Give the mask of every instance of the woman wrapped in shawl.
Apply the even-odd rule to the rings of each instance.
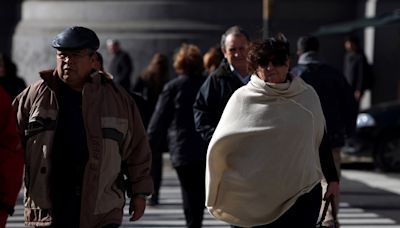
[[[208,148],[207,157],[206,186],[206,205],[210,213],[217,218],[230,224],[234,227],[314,227],[317,221],[322,200],[322,195],[320,182],[324,175],[330,185],[323,199],[337,195],[339,188],[338,179],[328,141],[325,135],[325,122],[319,99],[314,89],[303,81],[300,77],[292,78],[288,72],[289,68],[289,44],[282,34],[276,37],[252,44],[247,58],[252,75],[249,83],[236,91],[230,99],[225,109]]]

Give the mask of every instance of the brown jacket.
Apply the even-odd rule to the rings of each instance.
[[[153,190],[153,184],[150,174],[151,154],[143,125],[136,105],[129,95],[120,87],[115,85],[103,74],[95,72],[91,75],[82,92],[82,110],[86,131],[89,154],[89,158],[85,168],[82,190],[81,217],[80,228],[99,227],[112,223],[121,223],[125,198],[124,190],[120,186],[121,160],[127,164],[127,174],[133,193],[151,194]],[[31,85],[16,98],[13,105],[17,112],[17,124],[26,150],[25,193],[25,225],[30,226],[50,226],[52,221],[51,213],[52,209],[52,204],[49,194],[49,175],[52,169],[50,161],[58,114],[58,104],[56,96],[58,90],[56,81],[57,75],[56,71],[44,71],[39,73],[43,79]]]

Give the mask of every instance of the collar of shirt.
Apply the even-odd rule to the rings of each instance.
[[[244,84],[247,84],[250,80],[250,75],[246,75],[244,78],[239,72],[237,72],[233,66],[234,65],[229,64],[230,69],[233,73],[234,75],[238,77],[240,81]]]
[[[310,52],[306,52],[300,55],[298,60],[298,64],[316,64],[320,63],[320,60],[317,52],[313,51],[308,51]]]

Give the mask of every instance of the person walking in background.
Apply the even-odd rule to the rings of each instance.
[[[220,65],[206,80],[200,89],[194,104],[194,114],[196,130],[200,133],[202,137],[207,143],[209,142],[221,116],[227,102],[234,91],[248,82],[250,75],[248,71],[248,66],[246,60],[250,39],[246,31],[238,26],[233,26],[226,30],[226,31],[221,38],[221,48],[224,58]]]
[[[341,163],[341,150],[345,144],[346,138],[354,134],[358,111],[352,91],[343,74],[320,60],[319,55],[319,42],[317,38],[313,36],[303,36],[298,39],[297,44],[298,65],[292,68],[291,73],[294,77],[299,76],[307,83],[313,87],[319,96],[323,112],[326,120],[327,134],[329,139],[338,176],[340,179]],[[332,216],[330,211],[326,220],[323,225],[330,226],[334,225]],[[324,179],[322,183],[323,188],[323,192],[326,192],[327,183]],[[336,208],[339,209],[339,195],[335,198]],[[339,210],[335,210],[336,215]]]
[[[370,66],[360,45],[360,42],[358,38],[354,36],[349,36],[345,38],[344,46],[346,51],[344,59],[343,70],[345,76],[353,91],[354,96],[358,105],[366,89],[371,89],[373,84],[373,75],[371,66]]]
[[[17,133],[15,117],[11,104],[11,99],[4,89],[0,87],[0,139],[1,137],[0,144],[0,227],[4,228],[9,215],[13,215],[15,203],[22,184],[24,157],[23,150],[18,133]]]
[[[159,96],[162,91],[165,84],[169,79],[169,64],[168,57],[160,53],[155,53],[152,57],[150,62],[142,73],[135,82],[133,87],[132,92],[136,93],[140,95],[145,99],[148,104],[149,108],[149,119],[154,111]],[[147,123],[149,121],[143,121]]]
[[[223,56],[221,50],[217,48],[213,47],[210,47],[207,52],[203,55],[203,59],[205,71],[206,76],[208,76],[218,68],[223,58]]]
[[[39,72],[41,79],[34,83],[17,96],[13,104],[17,112],[17,126],[25,147],[26,158],[24,210],[26,226],[67,228],[74,227],[86,228],[103,227],[119,227],[122,221],[123,209],[125,202],[125,188],[122,183],[124,174],[127,178],[127,186],[132,193],[129,208],[130,220],[135,221],[143,215],[146,205],[146,196],[152,194],[153,186],[150,174],[151,154],[145,131],[137,107],[129,94],[100,71],[93,69],[95,51],[99,48],[99,40],[94,31],[84,27],[75,26],[67,28],[56,36],[51,44],[56,50],[56,69]],[[121,166],[127,167],[124,173]]]
[[[155,53],[152,57],[150,63],[136,81],[133,86],[132,93],[137,96],[141,96],[146,102],[146,115],[143,119],[146,128],[153,113],[158,100],[159,96],[162,91],[165,84],[169,79],[169,62],[167,56],[160,53]],[[162,153],[168,150],[167,146],[166,137],[159,142],[157,142],[164,146],[159,147],[159,150],[152,150],[152,174],[154,185],[154,191],[149,200],[148,201],[148,205],[155,206],[159,204],[159,192],[162,180],[162,174],[163,160]]]
[[[204,81],[202,55],[199,48],[192,44],[182,44],[174,56],[174,61],[173,66],[178,76],[167,83],[164,88],[158,100],[155,111],[151,119],[148,129],[148,134],[151,148],[156,151],[160,151],[160,141],[168,137],[170,155],[172,165],[176,170],[181,187],[186,224],[188,228],[201,228],[203,217],[205,201],[205,169],[206,149],[205,144],[201,137],[195,130],[193,118],[193,104],[198,90]]]
[[[112,56],[110,63],[108,67],[108,72],[113,76],[113,80],[118,84],[122,86],[126,91],[130,91],[131,87],[131,76],[134,71],[134,66],[131,58],[128,53],[121,49],[120,42],[117,40],[111,39],[106,40],[107,49],[108,53]]]
[[[213,216],[232,225],[232,227],[261,227],[265,228],[302,227],[315,227],[318,218],[322,195],[320,182],[324,174],[329,184],[324,198],[335,197],[339,190],[339,183],[328,140],[325,134],[325,120],[316,91],[299,77],[292,77],[289,71],[289,44],[285,37],[281,34],[262,41],[253,43],[250,47],[247,59],[252,75],[248,84],[236,90],[227,104],[209,145],[207,154],[206,193],[206,205]]]
[[[12,99],[13,99],[21,92],[26,88],[26,84],[24,80],[21,78],[17,76],[17,67],[8,56],[3,53],[0,53],[0,85],[4,88],[11,98]]]

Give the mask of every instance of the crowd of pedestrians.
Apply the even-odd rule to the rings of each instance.
[[[354,133],[359,100],[365,90],[370,88],[370,80],[359,71],[369,69],[355,38],[346,40],[347,53],[343,73],[322,61],[319,55],[319,40],[312,36],[303,36],[298,39],[296,52],[298,56],[297,64],[290,64],[290,44],[283,34],[254,41],[242,27],[236,25],[228,28],[222,35],[218,47],[212,47],[203,54],[197,44],[183,43],[175,53],[170,64],[168,56],[155,52],[144,71],[133,81],[134,66],[132,59],[116,39],[107,39],[106,46],[111,58],[109,66],[104,67],[103,56],[98,50],[101,41],[93,30],[79,26],[69,27],[57,34],[49,45],[55,49],[56,68],[38,72],[40,80],[27,86],[22,78],[18,77],[16,65],[5,54],[0,54],[0,137],[0,228],[5,226],[8,215],[12,215],[15,201],[23,180],[25,225],[39,227],[90,227],[111,228],[120,226],[126,198],[130,198],[129,211],[131,221],[139,220],[147,207],[160,205],[159,199],[162,173],[162,153],[168,152],[180,183],[187,228],[201,228],[205,207],[217,219],[224,221],[232,227],[315,227],[319,215],[322,200],[333,199],[335,205],[339,203],[340,181],[340,154],[347,137]],[[334,214],[326,220],[325,225],[339,225]]]

